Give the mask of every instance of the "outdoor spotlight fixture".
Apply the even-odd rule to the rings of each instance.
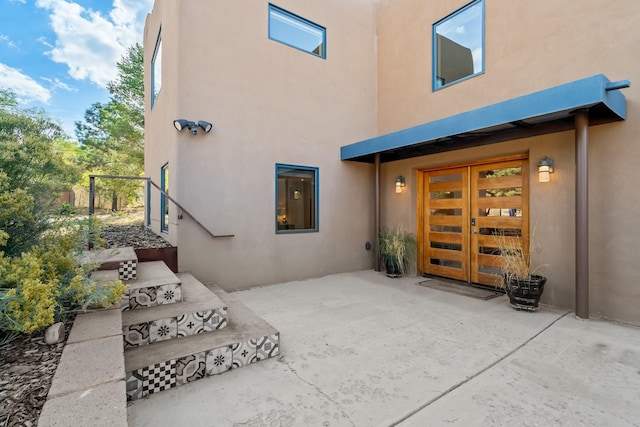
[[[554,172],[552,159],[551,159],[546,156],[544,156],[538,164],[538,171],[539,175],[538,178],[539,182],[550,182],[550,173]]]
[[[197,135],[198,131],[198,127],[202,129],[205,133],[209,133],[212,129],[213,125],[207,121],[201,120],[196,123],[192,121],[184,119],[176,119],[173,123],[176,130],[181,131],[185,129],[189,129],[193,135]]]
[[[395,181],[395,192],[397,193],[401,193],[406,185],[406,182],[404,177],[402,176],[398,176]]]
[[[206,133],[209,133],[212,129],[213,125],[207,121],[201,120],[196,124]]]
[[[184,119],[178,119],[173,121],[173,123],[176,130],[181,131],[185,129],[189,129],[195,136],[197,133],[197,125],[192,121],[191,121]]]

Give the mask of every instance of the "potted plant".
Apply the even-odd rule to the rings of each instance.
[[[409,271],[410,267],[416,256],[417,247],[414,235],[406,231],[401,224],[391,230],[385,228],[381,230],[379,237],[379,249],[381,260],[385,267],[387,276],[392,277],[399,277]]]
[[[511,236],[501,235],[498,239],[498,248],[500,255],[501,267],[505,292],[508,295],[511,306],[518,310],[526,310],[533,311],[537,310],[540,298],[543,292],[547,279],[541,272],[543,265],[531,268],[531,254],[533,247],[533,237],[530,239],[526,239],[521,236]]]

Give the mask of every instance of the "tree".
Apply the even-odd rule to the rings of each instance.
[[[118,77],[107,85],[111,98],[105,103],[96,103],[86,110],[84,122],[76,122],[76,134],[81,144],[83,164],[91,174],[139,176],[144,172],[144,91],[143,68],[143,47],[139,44],[134,44],[117,64]],[[130,201],[140,188],[138,183],[120,180],[103,180],[101,185],[114,195],[113,210],[117,209],[117,194]]]
[[[32,246],[49,226],[50,215],[58,208],[57,197],[60,192],[78,182],[80,175],[73,158],[74,144],[66,140],[62,128],[41,110],[25,110],[18,107],[15,95],[12,91],[0,88],[0,230],[5,235],[0,241],[0,250],[13,257]]]
[[[77,183],[81,174],[75,165],[77,146],[66,138],[61,128],[41,110],[27,110],[19,108],[15,95],[12,91],[0,88],[0,344],[12,339],[19,333],[31,333],[63,319],[72,311],[91,305],[105,307],[121,300],[125,287],[119,280],[99,287],[89,279],[90,267],[79,266],[77,253],[83,245],[83,237],[87,234],[83,228],[55,220],[53,215],[58,209],[57,196],[59,192]]]

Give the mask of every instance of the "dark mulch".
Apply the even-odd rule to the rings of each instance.
[[[74,320],[70,319],[65,322],[65,342],[48,346],[44,341],[44,331],[37,332],[32,335],[22,336],[10,342],[0,346],[0,426],[35,426],[47,396],[53,377]]]

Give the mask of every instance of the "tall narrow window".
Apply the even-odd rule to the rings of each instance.
[[[318,187],[317,183],[318,177],[318,168],[276,164],[276,233],[282,233],[318,231]]]
[[[161,232],[168,233],[169,221],[169,201],[163,192],[161,193],[160,200],[160,206],[161,212],[160,216],[161,222]],[[169,193],[169,167],[168,163],[161,167],[161,188],[164,192]]]
[[[161,89],[162,83],[162,33],[160,29],[156,43],[155,48],[152,59],[151,68],[151,107],[153,107]]]
[[[305,19],[270,4],[269,7],[269,38],[317,56],[322,58],[326,58],[325,46],[326,44],[326,29]]]
[[[433,90],[437,90],[445,86],[455,83],[484,72],[484,0],[475,0],[462,8],[443,19],[433,25],[433,50],[434,54],[433,67]]]

